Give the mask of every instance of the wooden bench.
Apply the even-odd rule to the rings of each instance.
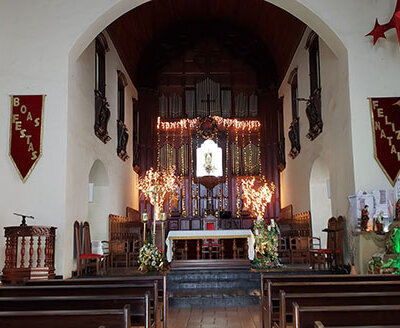
[[[166,275],[156,274],[149,274],[145,275],[141,274],[139,275],[135,275],[122,277],[88,278],[61,279],[43,280],[38,281],[36,280],[29,280],[25,282],[25,286],[44,286],[67,285],[104,285],[139,284],[147,284],[157,282],[157,288],[155,285],[155,292],[162,301],[161,318],[164,328],[166,328],[168,309],[168,300],[166,280]],[[154,314],[158,312],[158,304],[155,304]]]
[[[75,328],[79,327],[92,328],[97,328],[101,327],[108,328],[130,328],[131,326],[129,306],[124,306],[124,308],[120,309],[88,310],[62,311],[20,311],[0,312],[0,327],[15,328],[27,327],[32,328],[56,327],[59,328]]]
[[[391,325],[395,325],[399,326],[400,320],[400,305],[358,305],[336,306],[317,306],[313,307],[301,306],[294,302],[293,307],[293,328],[314,328],[315,321],[320,321],[329,326],[370,326]]]
[[[370,292],[362,293],[358,292],[354,293],[312,293],[288,294],[282,290],[280,291],[279,318],[279,327],[286,327],[288,317],[292,317],[293,304],[296,303],[301,307],[306,306],[321,306],[344,305],[400,305],[400,291],[396,292]]]
[[[381,292],[400,291],[400,280],[388,281],[335,281],[334,279],[331,281],[317,281],[283,282],[272,282],[268,280],[267,283],[266,291],[262,290],[261,315],[262,327],[271,327],[274,312],[277,319],[279,318],[279,310],[275,311],[273,304],[279,304],[279,294],[280,290],[284,290],[287,293],[315,293],[354,292]]]
[[[114,309],[122,309],[126,304],[130,306],[131,321],[143,325],[147,328],[150,328],[150,298],[148,292],[143,296],[120,296],[116,295],[96,296],[48,296],[26,297],[0,297],[0,306],[1,312],[8,311],[20,311],[22,308],[24,311],[67,310],[71,311],[78,310]]]
[[[262,327],[268,327],[266,321],[268,320],[267,313],[266,302],[267,304],[266,298],[268,294],[268,290],[267,281],[276,282],[304,282],[311,281],[316,282],[321,281],[387,281],[400,280],[400,276],[386,275],[356,275],[342,274],[334,275],[330,274],[314,275],[290,275],[268,274],[261,274],[261,315]],[[274,301],[278,303],[279,296],[279,292],[278,290],[274,296]]]
[[[386,325],[372,326],[368,326],[362,325],[364,326],[351,326],[351,328],[397,328],[400,326],[396,325]],[[334,326],[336,327],[330,326],[326,326],[320,321],[315,321],[314,324],[314,328],[348,328],[348,326]]]
[[[154,322],[157,323],[157,301],[158,285],[157,281],[150,281],[145,284],[131,284],[87,285],[70,285],[40,286],[6,286],[0,287],[0,299],[4,297],[12,297],[17,299],[23,297],[54,296],[69,296],[73,297],[84,296],[113,296],[117,297],[122,296],[140,296],[144,297],[148,293],[151,302],[154,304],[152,309],[150,309],[150,314]],[[146,316],[144,312],[142,316]]]

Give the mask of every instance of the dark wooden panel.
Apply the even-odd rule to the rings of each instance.
[[[244,31],[247,31],[259,39],[262,44],[270,50],[271,58],[275,65],[278,75],[278,83],[282,80],[289,64],[305,29],[305,25],[295,17],[281,9],[262,0],[250,0],[246,1],[234,0],[194,0],[190,1],[180,0],[165,1],[155,0],[146,3],[134,9],[122,16],[110,25],[107,29],[120,56],[132,79],[135,80],[135,75],[140,61],[146,47],[162,33],[172,26],[182,22],[207,21],[213,20],[222,22],[226,25],[233,22]],[[161,54],[157,54],[156,58],[160,58]]]

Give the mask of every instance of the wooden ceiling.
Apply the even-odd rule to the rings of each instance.
[[[238,47],[237,55],[242,55],[243,59],[258,70],[264,70],[260,75],[268,74],[265,70],[271,70],[270,79],[266,83],[273,81],[276,86],[282,81],[303,34],[306,26],[295,17],[279,8],[262,0],[152,0],[128,12],[112,23],[107,30],[131,78],[140,87],[148,87],[151,82],[143,76],[147,75],[152,78],[174,56],[179,56],[183,48],[192,45],[187,41],[195,38],[199,38],[203,35],[198,31],[207,31],[204,36],[208,37],[215,32],[216,38],[231,51]]]

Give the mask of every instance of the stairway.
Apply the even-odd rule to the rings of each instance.
[[[254,306],[260,304],[260,273],[251,271],[247,268],[245,269],[216,269],[182,270],[172,270],[167,276],[167,282],[169,298],[169,306],[178,308],[199,307],[219,307],[242,306]]]

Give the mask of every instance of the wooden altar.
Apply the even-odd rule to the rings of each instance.
[[[5,258],[5,265],[3,269],[3,283],[17,283],[29,279],[37,280],[54,279],[55,277],[54,259],[55,251],[55,239],[56,227],[40,226],[10,226],[4,228],[6,241]]]

